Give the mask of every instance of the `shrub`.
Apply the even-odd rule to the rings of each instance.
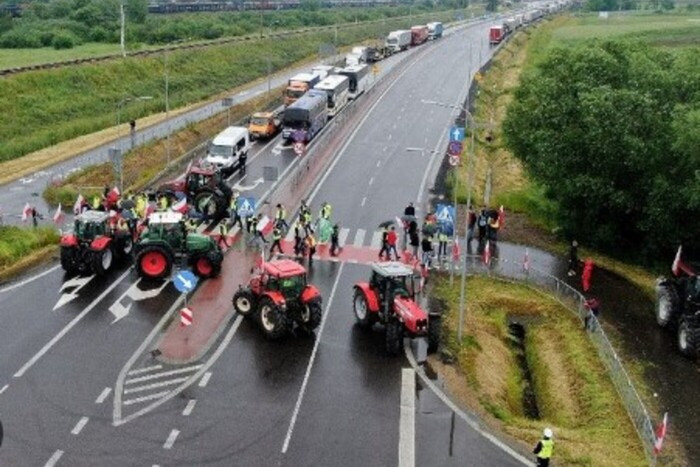
[[[65,31],[62,31],[55,34],[52,41],[52,45],[54,49],[68,49],[73,48],[76,44],[75,36]]]
[[[5,48],[40,48],[42,45],[41,39],[39,33],[35,31],[30,31],[23,28],[16,28],[6,32],[0,36],[0,47]]]

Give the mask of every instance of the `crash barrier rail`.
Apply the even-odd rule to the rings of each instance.
[[[467,255],[465,259],[466,273],[484,275],[521,283],[551,292],[556,299],[577,317],[583,325],[588,318],[587,333],[595,347],[600,358],[608,370],[612,381],[642,442],[648,463],[652,466],[656,464],[656,457],[654,453],[655,433],[649,414],[621,361],[597,318],[589,312],[585,305],[586,298],[578,291],[558,278],[533,266],[525,267],[525,263],[493,257],[487,267],[481,256]]]

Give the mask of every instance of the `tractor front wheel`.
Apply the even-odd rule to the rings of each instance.
[[[138,274],[142,277],[152,279],[160,279],[164,278],[170,274],[173,263],[172,255],[163,247],[156,245],[151,245],[143,248],[138,254],[136,259],[136,263]]]
[[[287,333],[288,329],[285,311],[268,297],[263,297],[260,302],[258,317],[260,326],[265,335],[270,339],[278,339],[282,337]]]
[[[254,297],[252,291],[246,288],[240,288],[234,295],[232,300],[234,308],[236,312],[244,317],[248,317],[252,315],[255,310]]]
[[[99,275],[105,275],[111,268],[114,261],[114,254],[113,249],[111,243],[101,250],[92,252],[92,268],[95,273]]]
[[[301,316],[301,325],[304,330],[308,332],[311,332],[319,326],[322,320],[323,314],[321,300],[316,299],[302,305]]]
[[[195,273],[202,278],[210,278],[218,276],[220,273],[222,260],[221,255],[215,252],[211,252],[207,254],[196,256],[192,261]]]
[[[697,344],[696,339],[700,334],[700,330],[694,328],[686,318],[682,317],[679,323],[677,333],[677,341],[679,350],[684,356],[692,359],[697,357]]]
[[[670,283],[658,281],[656,285],[656,319],[659,326],[665,327],[674,320],[677,311],[679,307],[679,298],[675,288]]]
[[[387,352],[391,355],[398,355],[402,347],[403,339],[403,324],[396,319],[390,319],[386,324],[385,344]]]
[[[60,253],[60,262],[63,269],[68,273],[78,273],[80,269],[78,263],[78,253],[76,247],[72,247],[62,246]]]
[[[353,307],[354,311],[358,324],[362,327],[368,327],[371,323],[370,312],[367,300],[364,293],[361,289],[357,288],[354,295],[353,302]]]

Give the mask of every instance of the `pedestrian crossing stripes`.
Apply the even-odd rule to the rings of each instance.
[[[370,247],[374,249],[380,249],[381,247],[381,241],[383,233],[382,231],[375,231],[372,237]]]
[[[194,375],[203,366],[200,364],[183,367],[169,367],[161,365],[155,365],[130,371],[124,383],[124,387],[122,393],[124,397],[123,406],[129,406],[139,404],[164,397],[171,391]]]
[[[346,228],[343,228],[339,230],[338,241],[340,245],[345,245],[350,229]]]
[[[363,245],[364,237],[366,232],[362,229],[358,229],[355,235],[354,239],[353,246],[358,247],[364,246]]]

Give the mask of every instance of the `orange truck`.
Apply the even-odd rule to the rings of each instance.
[[[301,97],[309,90],[313,88],[320,80],[321,78],[318,74],[310,73],[300,73],[289,79],[287,88],[285,89],[284,96],[284,105],[287,107],[292,104]]]
[[[252,115],[248,125],[248,130],[252,138],[257,139],[269,139],[275,136],[280,130],[280,125],[281,121],[277,112],[257,112]]]

